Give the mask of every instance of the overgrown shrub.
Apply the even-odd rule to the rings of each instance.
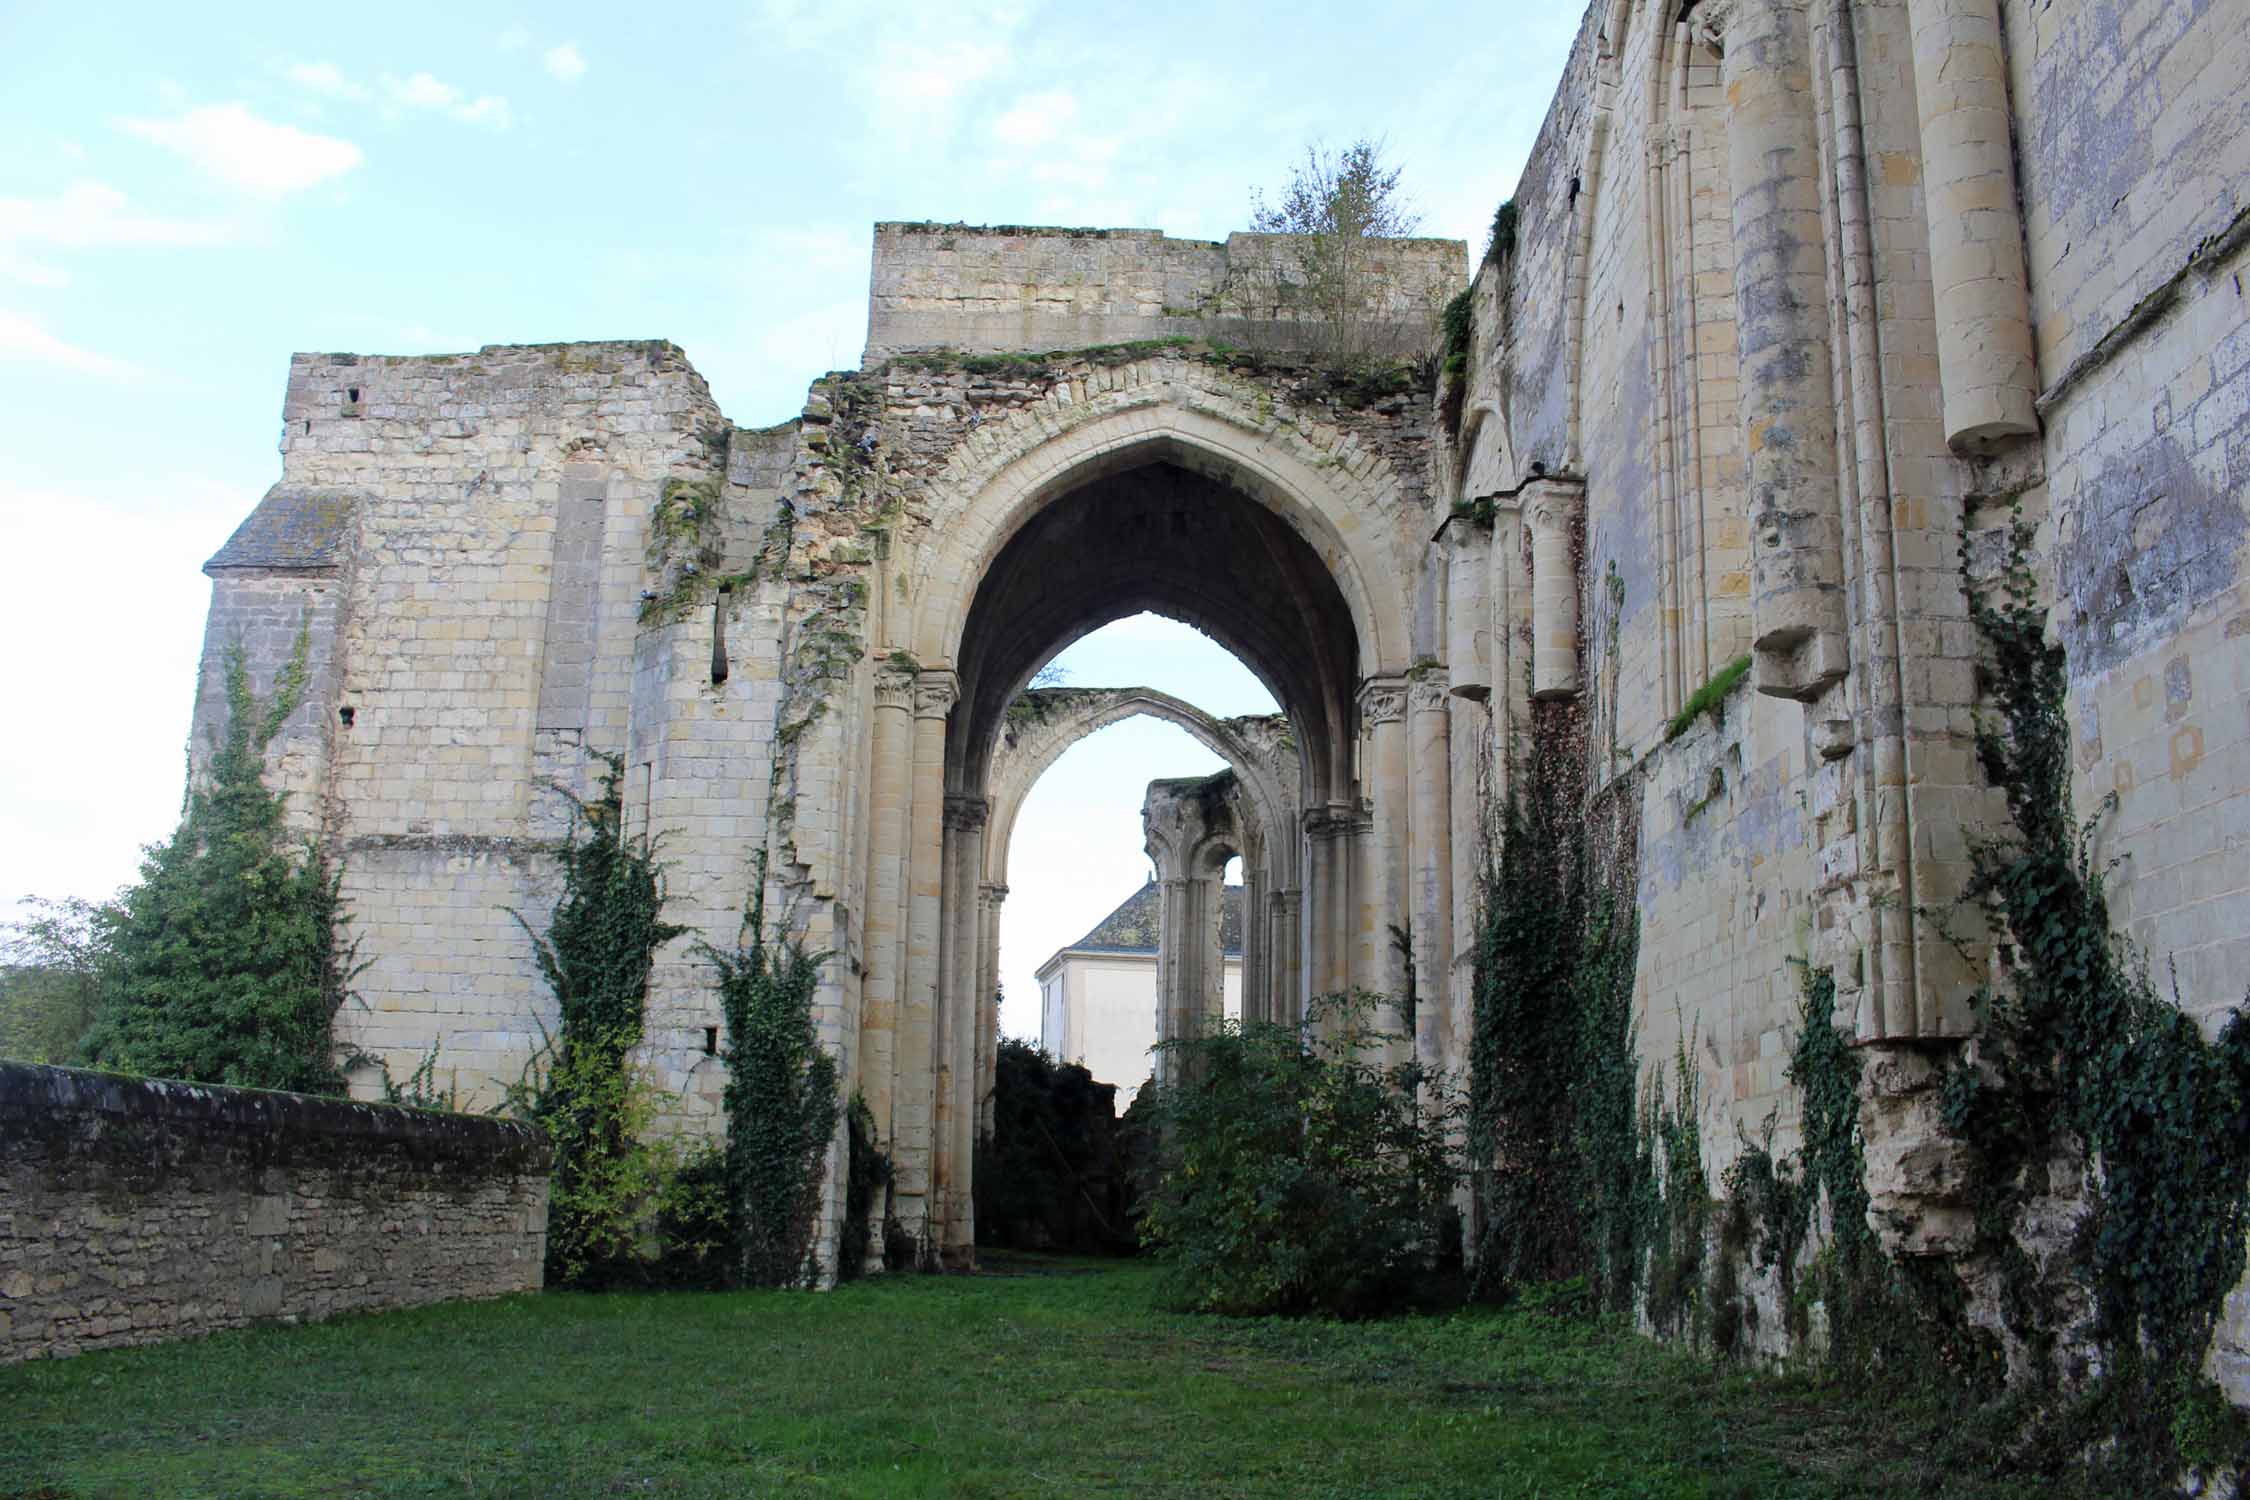
[[[337,875],[316,845],[290,840],[283,822],[283,799],[263,784],[264,752],[303,696],[310,637],[303,632],[268,701],[254,696],[239,646],[224,653],[227,729],[205,777],[191,788],[184,817],[171,838],[146,850],[139,883],[92,914],[93,965],[99,1013],[78,1048],[85,1065],[151,1076],[316,1093],[340,1093],[344,1087],[332,1040],[332,1023],[352,972]]]
[[[1264,1023],[1225,1023],[1212,1036],[1164,1043],[1180,1081],[1151,1088],[1160,1155],[1142,1219],[1142,1235],[1167,1264],[1166,1295],[1179,1308],[1231,1314],[1306,1313],[1364,1316],[1397,1306],[1436,1262],[1459,1165],[1451,1140],[1457,1116],[1448,1087],[1413,1063],[1383,1063],[1382,1052],[1404,1040],[1370,1024],[1381,997],[1357,992],[1316,1002],[1303,1029]]]
[[[992,1133],[978,1140],[974,1180],[977,1243],[1013,1249],[1116,1253],[1132,1249],[1114,1104],[1115,1086],[1097,1082],[1083,1065],[1060,1063],[1042,1049],[1019,1040],[1003,1039],[996,1055]]]
[[[762,894],[753,897],[736,950],[702,949],[719,969],[719,991],[727,1038],[723,1055],[728,1077],[724,1098],[727,1133],[724,1171],[733,1228],[732,1277],[742,1285],[769,1286],[796,1285],[808,1279],[827,1153],[840,1116],[836,1061],[819,1046],[812,1010],[820,958],[787,941],[770,943],[764,931]],[[753,884],[762,892],[762,866]]]

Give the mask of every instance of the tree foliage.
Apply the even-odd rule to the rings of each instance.
[[[1402,1301],[1438,1258],[1458,1170],[1450,1089],[1415,1063],[1383,1062],[1384,1050],[1404,1040],[1371,1025],[1380,997],[1357,992],[1316,1002],[1303,1029],[1264,1023],[1225,1023],[1213,1035],[1165,1043],[1181,1081],[1151,1087],[1158,1151],[1156,1176],[1145,1202],[1141,1233],[1168,1265],[1168,1297],[1184,1309],[1234,1314],[1323,1312],[1354,1317],[1384,1310]]]
[[[1403,170],[1386,162],[1383,142],[1362,138],[1339,150],[1311,143],[1276,198],[1269,203],[1262,191],[1252,194],[1251,228],[1254,233],[1288,237],[1272,245],[1270,260],[1237,271],[1238,299],[1254,317],[1297,325],[1294,333],[1318,355],[1344,368],[1357,368],[1378,359],[1422,356],[1426,352],[1438,307],[1399,307],[1384,269],[1381,241],[1412,237],[1421,226],[1400,185]]]
[[[974,1177],[976,1235],[979,1244],[1026,1250],[1059,1250],[1077,1253],[1115,1253],[1131,1249],[1132,1234],[1125,1220],[1120,1136],[1115,1122],[1114,1085],[1097,1082],[1083,1065],[1060,1062],[1042,1049],[1017,1039],[1002,1039],[996,1056],[992,1132],[978,1140]]]
[[[351,948],[343,942],[338,876],[315,845],[291,841],[283,821],[283,798],[263,784],[264,752],[304,695],[309,637],[302,632],[269,700],[254,696],[241,648],[228,649],[224,663],[229,722],[206,775],[191,788],[184,818],[170,839],[145,851],[140,882],[92,913],[90,964],[99,994],[99,1011],[78,1052],[79,1060],[93,1067],[221,1084],[330,1093],[343,1091],[330,1030],[351,973]]]
[[[0,1056],[34,1062],[64,1063],[74,1055],[99,1010],[97,907],[81,899],[53,900],[26,898],[27,916],[0,926]]]

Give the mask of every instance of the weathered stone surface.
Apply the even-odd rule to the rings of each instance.
[[[1392,926],[1410,930],[1425,1059],[1466,1061],[1478,851],[1535,698],[1583,705],[1589,791],[1634,804],[1640,862],[1636,1046],[1646,1067],[1691,1060],[1712,1180],[1771,1117],[1779,1151],[1796,1141],[1789,1061],[1807,963],[1834,975],[1840,1021],[1873,1050],[1866,1119],[1882,1232],[1907,1253],[1945,1256],[1964,1243],[1963,1165],[1941,1134],[1928,1069],[1972,1035],[1986,940],[1957,908],[1975,839],[2007,830],[1973,748],[1984,692],[1960,563],[1985,582],[2020,518],[2066,648],[2081,812],[2115,794],[2097,839],[2114,909],[2207,1027],[2240,999],[2250,956],[2250,308],[2249,0],[2120,9],[2007,0],[1737,0],[1678,13],[1622,3],[1591,7],[1514,195],[1510,236],[1468,286],[1475,316],[1458,381],[1339,379],[1238,297],[1271,243],[1174,241],[1152,232],[879,225],[864,368],[817,382],[797,417],[760,431],[734,427],[668,343],[567,344],[418,359],[303,354],[291,365],[279,496],[351,497],[316,549],[269,515],[216,577],[198,743],[224,709],[209,675],[237,631],[262,690],[304,628],[315,681],[273,754],[295,814],[336,841],[368,970],[346,1039],[406,1070],[437,1046],[439,1076],[484,1099],[520,1073],[548,1004],[509,910],[545,911],[566,807],[542,779],[585,791],[595,751],[623,754],[629,818],[664,841],[673,916],[718,944],[735,935],[762,855],[767,915],[825,952],[819,1024],[900,1165],[892,1208],[933,1253],[968,1254],[966,1168],[988,1046],[1013,785],[993,769],[1012,702],[1051,652],[1114,617],[1153,608],[1206,628],[1270,683],[1285,712],[1295,796],[1257,792],[1272,838],[1267,945],[1297,994],[1404,983]],[[716,1003],[687,941],[658,955],[645,1054],[691,1129],[717,1116]],[[1402,326],[1465,268],[1460,245],[1387,246],[1362,311]],[[2232,1392],[2250,1395],[2250,1301],[2233,1299],[2217,1362]],[[2057,1186],[2035,1235],[2067,1233],[2072,1190]],[[1748,656],[1756,671],[1716,703],[1702,692]]]
[[[342,1313],[536,1290],[542,1283],[550,1154],[543,1133],[511,1122],[308,1096],[178,1083],[0,1062],[0,1346],[0,1363],[197,1335],[261,1320],[307,1321]]]

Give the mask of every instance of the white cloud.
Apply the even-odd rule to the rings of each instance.
[[[59,288],[69,284],[69,274],[60,268],[18,256],[4,248],[0,248],[0,279],[11,280],[22,285],[45,288]]]
[[[565,43],[547,50],[542,56],[542,65],[551,76],[562,82],[571,83],[583,76],[589,66],[575,43]]]
[[[348,140],[316,134],[259,117],[240,103],[196,108],[169,120],[123,119],[117,123],[128,132],[182,156],[210,176],[242,191],[265,197],[279,197],[314,186],[353,169],[364,159],[361,150]]]
[[[885,45],[881,61],[872,80],[872,88],[883,98],[925,105],[948,103],[1004,66],[1011,55],[1005,43],[954,41],[931,46],[924,43],[892,41]]]
[[[0,246],[43,244],[71,249],[127,245],[190,246],[221,244],[229,238],[229,228],[216,222],[168,218],[131,211],[126,194],[94,180],[79,180],[54,196],[34,198],[0,198]]]
[[[1035,149],[1054,141],[1075,119],[1078,107],[1076,97],[1067,90],[1054,90],[1026,96],[993,120],[992,133],[1003,143],[1023,149]]]
[[[426,71],[418,71],[403,80],[387,73],[380,80],[384,96],[393,106],[441,113],[460,122],[487,125],[504,130],[512,124],[512,113],[505,99],[495,95],[482,95],[471,98],[459,89],[438,79]]]
[[[0,308],[0,360],[27,363],[115,379],[130,378],[139,372],[132,365],[71,344],[52,334],[28,316]]]
[[[352,82],[336,64],[324,61],[290,64],[283,69],[284,76],[301,87],[327,97],[363,102],[371,97],[369,90],[362,85]]]

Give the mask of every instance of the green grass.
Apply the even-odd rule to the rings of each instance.
[[[1930,1457],[1947,1415],[1936,1400],[1901,1403],[1707,1364],[1619,1330],[1523,1312],[1479,1311],[1360,1324],[1203,1319],[1155,1311],[1153,1273],[1140,1265],[1008,1261],[1016,1275],[878,1279],[831,1293],[546,1295],[356,1318],[0,1369],[0,1496],[513,1496],[560,1495],[1720,1497],[2016,1494]]]
[[[1709,714],[1716,720],[1723,710],[1724,700],[1734,687],[1752,668],[1752,656],[1744,655],[1731,662],[1695,691],[1667,726],[1665,737],[1667,743],[1677,739],[1691,728],[1699,716]]]

